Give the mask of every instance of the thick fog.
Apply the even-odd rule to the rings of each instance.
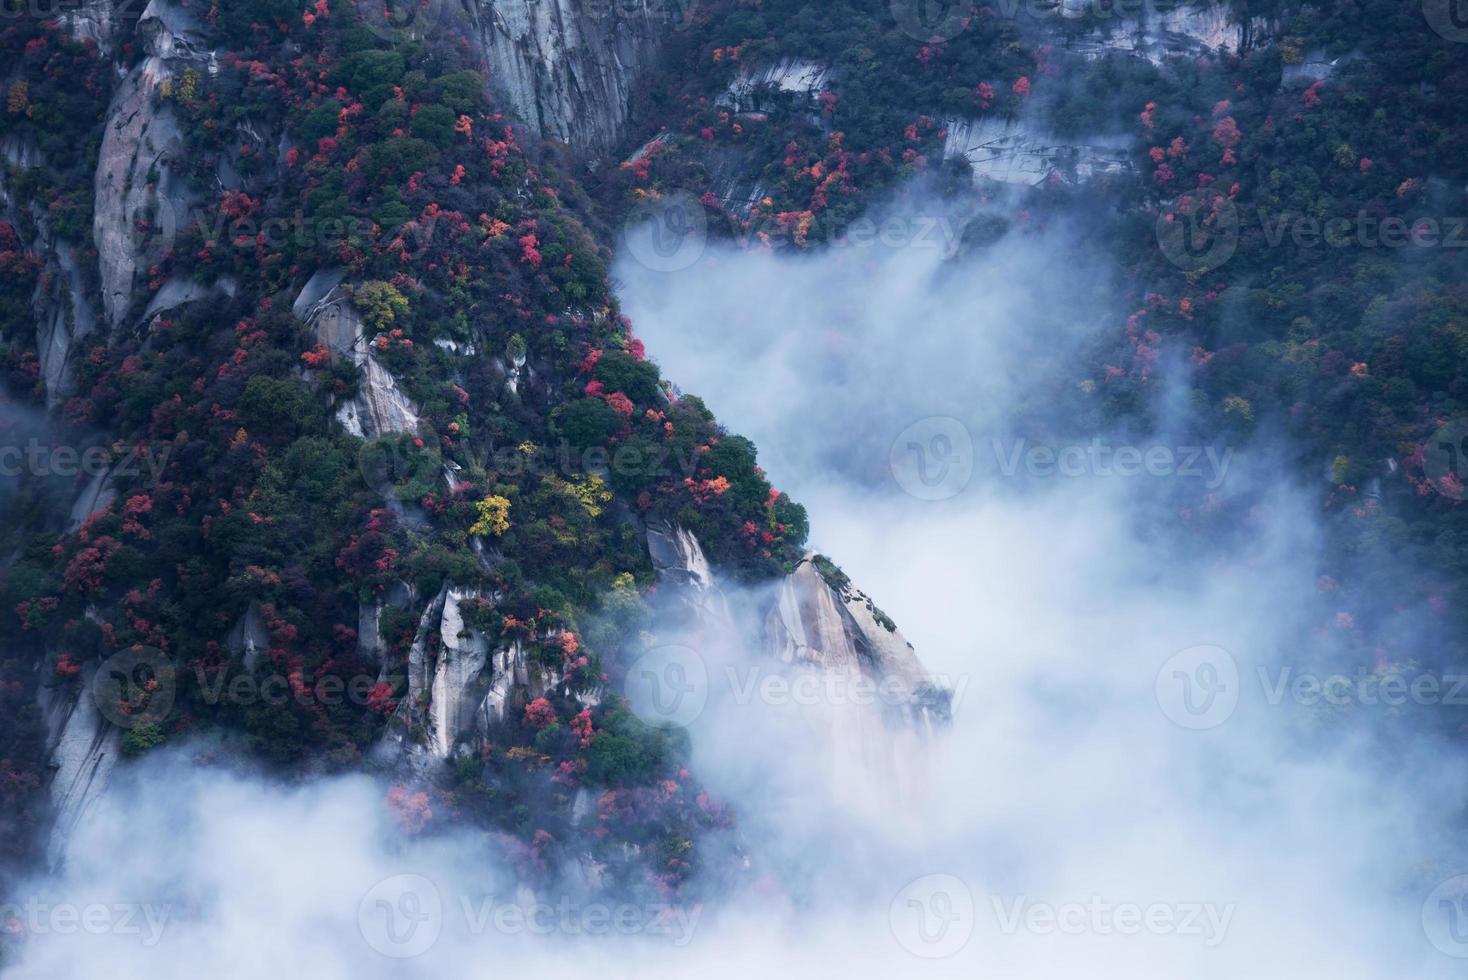
[[[703,884],[698,904],[668,905],[588,891],[528,893],[475,833],[403,839],[383,804],[384,788],[363,776],[288,790],[194,766],[187,753],[150,758],[101,803],[72,845],[66,871],[31,883],[16,977],[496,976],[524,971],[737,978],[774,970],[817,976],[1190,978],[1455,976],[1468,953],[1463,850],[1449,833],[1463,802],[1464,769],[1433,733],[1461,693],[1377,660],[1351,663],[1350,623],[1321,584],[1318,489],[1283,477],[1267,447],[1192,439],[1185,358],[1163,351],[1152,385],[1162,437],[1110,433],[1102,443],[1050,393],[1083,382],[1075,355],[1122,325],[1134,304],[1080,228],[1016,226],[985,246],[955,247],[969,215],[911,200],[872,218],[888,234],[800,259],[699,242],[674,263],[632,235],[615,268],[626,310],[665,374],[758,444],[771,480],[810,508],[813,546],[830,556],[894,619],[927,667],[954,692],[952,727],[930,736],[894,731],[889,753],[858,750],[839,695],[802,703],[729,689],[725,668],[756,645],[736,632],[705,656],[708,705],[689,721],[696,773],[738,813],[740,861]],[[1235,527],[1205,531],[1182,510],[1247,502]],[[1417,636],[1395,638],[1397,646],[1431,642],[1426,610]]]
[[[1321,577],[1320,487],[1294,484],[1276,464],[1278,440],[1204,441],[1188,411],[1188,357],[1163,349],[1150,387],[1160,435],[1097,431],[1048,400],[1088,381],[1075,356],[1093,343],[1117,338],[1144,297],[1122,285],[1084,228],[1015,224],[996,244],[955,248],[967,228],[990,228],[1014,212],[972,213],[914,196],[870,217],[865,240],[847,235],[813,258],[705,247],[686,269],[667,270],[647,240],[632,237],[616,269],[628,313],[667,374],[757,444],[773,482],[810,507],[813,547],[829,555],[894,618],[930,670],[963,686],[925,798],[911,807],[893,799],[880,831],[895,867],[960,877],[976,903],[972,943],[945,964],[978,964],[1016,976],[1362,976],[1447,974],[1460,956],[1456,883],[1432,890],[1465,869],[1446,829],[1462,810],[1462,765],[1435,736],[1465,701],[1456,678],[1433,679],[1397,661],[1432,662],[1433,612],[1407,607],[1365,660],[1347,651],[1367,647]],[[1103,912],[1127,902],[1153,909],[1203,906],[1198,929],[1144,926],[1128,937]],[[860,845],[820,827],[805,828],[810,846],[833,850],[828,901],[853,900],[841,881]],[[1019,906],[1073,906],[1069,926],[1004,921]],[[749,754],[747,743],[704,739],[696,744],[725,772]],[[1207,531],[1195,512],[1241,504],[1237,525]],[[1104,379],[1080,403],[1105,397]],[[893,937],[865,936],[874,949]]]

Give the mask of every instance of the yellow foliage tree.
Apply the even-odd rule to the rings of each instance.
[[[1247,400],[1238,396],[1230,396],[1224,399],[1222,406],[1225,415],[1239,418],[1247,422],[1252,422],[1254,418],[1254,413],[1251,403]]]
[[[390,283],[378,280],[370,280],[355,286],[353,290],[353,301],[369,325],[379,330],[386,330],[398,316],[406,315],[409,308],[408,299],[395,287]]]
[[[566,488],[583,506],[589,515],[594,518],[601,516],[605,504],[611,501],[613,494],[606,486],[604,481],[598,475],[591,475],[579,481],[567,482]]]
[[[198,94],[198,88],[201,78],[200,73],[195,69],[191,67],[184,69],[173,94],[180,100],[191,103],[197,100]]]
[[[7,97],[7,111],[13,115],[29,114],[30,104],[29,97],[28,82],[24,80],[17,80],[10,85]]]
[[[509,516],[510,502],[507,498],[497,495],[490,495],[475,504],[480,518],[470,527],[470,535],[483,536],[490,535],[497,536],[502,535],[510,526]]]

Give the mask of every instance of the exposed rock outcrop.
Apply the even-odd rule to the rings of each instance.
[[[358,362],[364,372],[362,385],[357,397],[344,403],[338,411],[338,418],[351,434],[371,439],[390,433],[415,433],[417,429],[418,408],[398,387],[394,378],[371,354],[365,352]]]
[[[478,593],[449,588],[445,594],[438,639],[438,652],[432,673],[428,726],[431,748],[439,758],[447,758],[458,737],[475,727],[476,715],[484,700],[475,696],[488,659],[490,644],[485,635],[465,625],[462,609],[464,601],[480,598]]]
[[[96,324],[95,314],[85,295],[75,249],[66,242],[56,242],[48,254],[48,269],[53,275],[43,278],[33,299],[33,306],[37,314],[37,350],[49,408],[58,405],[69,389],[70,370],[68,364],[70,353],[77,341],[92,331]],[[43,239],[50,238],[43,230]]]
[[[829,781],[830,791],[847,805],[881,810],[897,803],[912,805],[922,798],[934,757],[933,735],[949,721],[951,693],[932,678],[894,624],[828,560],[809,553],[771,590],[755,589],[746,605],[743,592],[733,613],[695,538],[682,528],[651,528],[647,540],[663,588],[675,593],[694,615],[695,631],[674,645],[692,647],[708,669],[709,677],[739,677],[756,688],[773,674],[808,693],[793,716],[785,718],[797,725],[779,737],[801,740],[800,750]],[[725,694],[737,705],[733,690]]]
[[[1170,58],[1192,56],[1207,51],[1246,52],[1272,33],[1272,25],[1264,18],[1236,19],[1229,4],[1211,0],[1196,4],[1156,3],[1148,0],[1138,13],[1101,18],[1094,30],[1071,39],[1069,48],[1087,57],[1097,57],[1114,52],[1139,56],[1159,65]],[[1059,11],[1064,18],[1081,18],[1098,6],[1091,0],[1062,0]]]
[[[696,620],[703,628],[716,631],[732,629],[731,611],[727,599],[715,581],[711,567],[695,537],[685,529],[676,526],[654,525],[647,529],[646,538],[650,556],[660,581],[671,587],[674,595],[693,612]]]
[[[74,689],[41,688],[39,701],[47,726],[53,773],[50,785],[50,797],[55,816],[47,851],[47,861],[53,868],[64,861],[66,847],[73,831],[103,792],[121,754],[121,730],[109,723],[98,710],[92,692],[92,681],[96,667],[90,664]]]
[[[90,41],[96,44],[99,52],[105,56],[111,53],[115,29],[113,12],[114,0],[81,0],[77,3],[64,5],[57,17],[58,24],[74,39],[81,42]]]
[[[33,203],[27,216],[34,222],[35,233],[27,249],[43,259],[44,269],[30,298],[37,331],[37,355],[48,408],[55,407],[65,394],[69,380],[68,358],[76,342],[96,326],[96,317],[85,291],[76,247],[71,243],[54,238],[50,217],[44,208]],[[8,169],[27,170],[46,167],[46,159],[33,139],[9,132],[0,142],[0,219],[22,229],[26,224],[16,212],[14,199],[5,183]]]
[[[226,638],[226,647],[233,654],[242,658],[242,662],[246,671],[253,671],[259,662],[260,653],[270,646],[270,636],[260,615],[258,602],[252,601]]]
[[[720,148],[709,154],[706,160],[710,175],[710,188],[726,211],[741,218],[747,217],[765,195],[764,185],[757,175],[760,169],[753,155],[750,151]],[[747,118],[753,114],[743,114],[741,118]]]
[[[93,231],[101,279],[104,311],[108,325],[118,327],[135,300],[134,279],[165,254],[187,217],[190,204],[185,178],[171,169],[168,159],[180,155],[184,140],[178,121],[161,94],[178,71],[191,63],[207,65],[197,22],[189,12],[152,0],[139,21],[138,30],[148,54],[120,83],[109,106],[94,184],[95,201]]]
[[[948,122],[943,154],[945,160],[964,156],[971,165],[975,179],[988,179],[1006,183],[1037,185],[1054,177],[1070,183],[1080,183],[1102,174],[1125,173],[1132,167],[1128,150],[1129,140],[1121,137],[1109,142],[1074,143],[1060,140],[1040,127],[1022,120],[1009,120],[997,117],[985,117],[977,120],[952,120]]]
[[[1358,51],[1331,59],[1324,50],[1317,49],[1305,53],[1298,62],[1282,64],[1282,81],[1286,83],[1305,81],[1312,82],[1332,78],[1344,66],[1365,59]]]
[[[780,584],[764,625],[769,652],[782,662],[798,665],[811,665],[886,686],[882,702],[910,715],[908,719],[925,731],[948,718],[947,694],[935,685],[909,643],[868,596],[850,584],[849,580],[824,558],[809,552]]]
[[[558,672],[533,661],[519,640],[502,646],[466,622],[469,604],[493,600],[493,596],[447,584],[423,611],[405,666],[407,688],[378,748],[381,761],[403,763],[422,770],[451,757],[462,740],[486,736],[494,725],[504,722],[509,714],[562,683]],[[380,679],[391,680],[391,670],[385,664]],[[588,705],[595,703],[595,697],[584,694],[579,700]]]
[[[231,297],[238,291],[238,281],[227,276],[207,285],[176,276],[164,283],[150,301],[143,315],[143,321],[150,321],[156,316],[182,307],[189,304],[206,300],[219,295]]]
[[[123,463],[119,463],[111,468],[94,474],[74,503],[69,515],[67,527],[68,533],[77,529],[93,514],[104,510],[117,499],[116,478]]]
[[[512,395],[519,396],[521,381],[529,371],[527,365],[529,360],[524,352],[507,355],[508,363],[504,368],[506,386]]]
[[[816,63],[787,57],[762,68],[743,70],[717,100],[718,105],[736,112],[758,112],[772,108],[772,101],[780,92],[813,98],[826,89],[830,73],[828,68]]]
[[[348,360],[362,371],[359,393],[338,405],[337,418],[349,433],[372,440],[391,433],[417,433],[418,408],[401,390],[390,372],[373,355],[366,340],[363,320],[340,285],[343,276],[338,270],[313,274],[293,304],[294,315],[315,327],[318,340],[334,358]]]
[[[841,571],[823,557],[808,552],[789,575],[782,579],[756,615],[760,650],[771,662],[862,678],[883,690],[882,701],[892,723],[926,732],[949,718],[949,695],[925,670],[913,649],[893,623],[866,594],[855,588]],[[652,526],[646,531],[649,551],[661,582],[691,611],[701,629],[724,635],[736,630],[736,617],[695,536],[681,527]]]
[[[379,603],[363,603],[358,606],[357,649],[358,655],[367,661],[381,667],[383,663],[384,648],[381,633],[381,620],[383,605]]]
[[[619,138],[627,116],[630,93],[641,71],[656,58],[661,37],[681,23],[683,13],[678,5],[640,0],[605,4],[596,0],[490,0],[477,6],[473,31],[491,67],[492,81],[504,89],[516,112],[544,136],[562,140],[594,156]]]

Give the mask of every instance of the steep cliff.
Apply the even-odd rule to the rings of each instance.
[[[783,663],[811,666],[869,680],[874,686],[885,687],[884,704],[894,710],[895,719],[927,732],[948,720],[948,694],[934,682],[894,623],[830,561],[812,552],[801,560],[794,571],[778,584],[775,600],[765,617],[767,652]]]
[[[1229,4],[1217,2],[1193,4],[1161,4],[1147,2],[1134,12],[1129,9],[1125,14],[1101,17],[1091,30],[1068,39],[1069,48],[1088,57],[1099,57],[1113,52],[1139,56],[1159,66],[1172,58],[1195,56],[1204,52],[1241,54],[1264,41],[1274,31],[1274,24],[1266,18],[1240,16]],[[1067,0],[1059,6],[1062,17],[1078,19],[1093,11],[1093,5],[1083,0]]]
[[[343,400],[335,415],[348,433],[361,438],[375,439],[388,434],[417,433],[418,409],[401,390],[392,375],[369,350],[363,321],[341,284],[343,275],[340,269],[315,273],[302,289],[293,304],[292,312],[314,329],[319,342],[333,358],[347,361],[360,370],[359,389],[353,397]]]
[[[108,780],[120,757],[122,730],[111,724],[99,710],[92,686],[96,666],[90,666],[83,672],[80,684],[73,689],[59,690],[42,687],[40,703],[46,722],[52,772],[50,786],[50,796],[54,816],[46,854],[47,863],[54,866],[64,861],[68,839],[76,827],[106,790]]]
[[[694,535],[675,525],[652,525],[646,531],[647,546],[660,582],[688,620],[668,618],[681,639],[712,648],[732,641],[749,666],[760,669],[818,672],[840,682],[865,682],[881,694],[856,728],[833,730],[833,738],[855,737],[855,756],[889,758],[890,748],[878,743],[902,735],[903,752],[911,752],[948,722],[949,693],[933,680],[903,636],[867,595],[859,591],[826,559],[811,553],[771,589],[760,590],[753,610],[735,609]],[[383,663],[380,680],[400,669],[407,673],[407,690],[378,750],[379,759],[404,761],[419,772],[432,772],[434,761],[449,759],[461,743],[487,740],[508,715],[563,684],[561,671],[531,657],[527,644],[488,636],[466,622],[469,607],[494,605],[494,596],[446,585],[424,608],[407,658],[402,664]],[[575,696],[588,708],[601,701],[595,693]],[[746,633],[755,638],[755,649],[738,646]],[[885,776],[910,767],[894,761]]]
[[[660,582],[670,586],[680,602],[691,612],[695,620],[714,630],[731,629],[731,613],[728,601],[716,581],[712,570],[697,539],[684,528],[667,525],[651,525],[645,533],[649,553]]]
[[[1110,141],[1070,142],[1058,138],[1040,126],[1025,120],[989,116],[973,120],[956,119],[949,122],[942,152],[945,159],[963,158],[969,162],[975,179],[1036,186],[1054,177],[1072,184],[1084,182],[1098,175],[1128,173],[1132,168],[1128,139],[1118,137]]]
[[[661,582],[692,622],[669,616],[660,639],[672,643],[681,677],[690,674],[689,659],[698,661],[709,682],[708,703],[740,706],[734,687],[780,681],[804,692],[781,737],[799,738],[801,754],[826,783],[828,792],[848,806],[877,811],[916,804],[921,800],[942,734],[950,720],[951,693],[930,675],[893,622],[828,559],[808,552],[788,575],[763,588],[742,591],[733,603],[708,565],[696,538],[680,526],[649,527],[648,542]]]
[[[522,711],[528,703],[561,685],[565,678],[556,668],[533,660],[526,643],[489,636],[467,622],[470,609],[481,610],[494,604],[495,596],[446,584],[424,609],[405,662],[384,661],[379,679],[387,683],[400,670],[407,674],[407,690],[375,751],[378,761],[432,776],[436,765],[485,742],[508,721],[511,712]],[[599,703],[594,694],[578,694],[577,701],[587,707]]]
[[[48,408],[57,405],[68,384],[68,357],[75,342],[94,330],[97,318],[83,278],[85,255],[78,255],[78,246],[54,233],[51,217],[33,205],[28,217],[35,222],[35,237],[28,245],[43,263],[43,272],[29,298],[30,309],[35,321],[36,343],[40,379],[45,388]],[[48,163],[34,141],[11,134],[0,143],[5,169],[13,168],[19,173],[44,169]],[[6,174],[0,174],[0,217],[12,226],[23,224],[11,192],[5,185]]]
[[[175,164],[182,151],[183,136],[177,116],[160,96],[172,79],[184,69],[208,65],[198,22],[190,11],[156,0],[151,0],[136,27],[147,55],[119,83],[109,107],[96,171],[93,228],[106,322],[111,328],[120,326],[137,298],[135,280],[161,258],[188,217],[191,196]]]
[[[491,68],[492,82],[504,88],[516,113],[546,137],[561,140],[595,157],[621,136],[632,91],[643,71],[656,59],[661,36],[683,24],[684,12],[676,5],[653,0],[636,0],[632,3],[604,3],[597,0],[489,0],[474,7],[474,36]]]
[[[716,639],[749,632],[757,646],[744,652],[754,665],[785,665],[793,669],[811,669],[852,679],[861,678],[883,691],[882,704],[889,723],[930,733],[948,720],[948,694],[931,677],[894,623],[829,560],[810,551],[770,591],[760,590],[752,612],[734,611],[694,535],[678,526],[652,526],[647,531],[648,546],[661,582],[670,589],[704,631]]]

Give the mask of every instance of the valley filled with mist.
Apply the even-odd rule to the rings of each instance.
[[[1468,955],[1468,753],[1468,462],[1468,237],[1468,32],[1439,0],[1221,3],[634,2],[195,0],[88,1],[1,19],[0,209],[0,977],[484,976],[534,971],[715,978],[775,971],[851,977],[1450,977]]]

